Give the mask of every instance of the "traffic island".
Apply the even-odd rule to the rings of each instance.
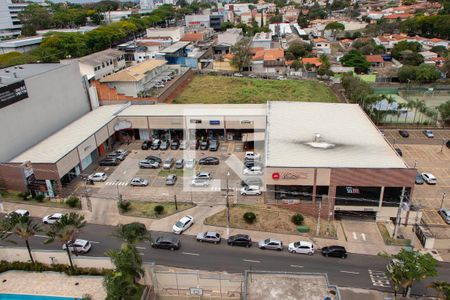
[[[179,212],[195,207],[195,204],[188,202],[180,202],[176,204],[176,206],[174,202],[162,202],[140,201],[125,201],[130,203],[127,209],[123,210],[119,210],[121,214],[126,216],[141,217],[155,219],[159,219],[164,218]]]

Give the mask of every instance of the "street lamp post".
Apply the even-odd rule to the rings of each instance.
[[[227,217],[227,237],[229,236],[230,230],[230,212],[229,197],[229,178],[230,174],[231,173],[227,172],[226,183],[226,199]]]
[[[442,139],[442,143],[440,151],[442,154],[443,150],[445,143],[445,139]]]
[[[443,192],[441,201],[440,208],[441,210],[443,208],[443,204],[446,196],[446,194],[447,193]]]
[[[116,180],[117,197],[117,198],[120,203],[121,199],[122,201],[119,189],[119,180]]]

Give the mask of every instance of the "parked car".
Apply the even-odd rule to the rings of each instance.
[[[236,77],[243,77],[243,75],[239,73],[234,73],[233,76]]]
[[[174,163],[174,159],[170,157],[165,160],[164,161],[163,165],[163,169],[168,169],[172,168],[172,167]]]
[[[243,172],[244,175],[262,175],[263,173],[261,166],[255,165],[244,169]]]
[[[175,184],[177,180],[177,176],[174,174],[170,174],[166,177],[165,184],[168,185],[175,185]]]
[[[439,213],[444,220],[447,224],[450,224],[450,211],[449,209],[441,208],[443,209],[439,209]]]
[[[167,150],[169,148],[170,144],[171,143],[167,140],[163,140],[160,145],[159,149],[162,150]]]
[[[213,140],[210,141],[209,150],[212,151],[218,151],[220,143],[218,140],[213,139]]]
[[[123,161],[126,157],[127,156],[123,153],[119,153],[115,151],[114,151],[110,153],[109,153],[106,158],[107,159],[118,159],[116,160]]]
[[[398,154],[398,155],[402,157],[403,155],[402,150],[399,148],[395,148],[395,150]]]
[[[446,147],[449,148],[450,148],[450,141],[449,139],[446,143]]]
[[[314,246],[311,242],[305,241],[297,241],[299,242],[294,242],[289,244],[288,247],[288,251],[291,253],[305,254],[310,255],[314,254],[315,251]]]
[[[251,247],[252,243],[250,236],[243,234],[239,234],[231,236],[230,236],[227,241],[227,244],[231,246],[236,246]]]
[[[114,157],[115,158],[106,158],[99,161],[99,165],[102,166],[117,166],[120,162],[120,160]]]
[[[260,249],[265,250],[265,249],[281,251],[283,249],[283,245],[282,241],[274,239],[269,238],[264,240],[259,241],[258,246]]]
[[[203,232],[197,234],[196,238],[198,242],[208,242],[212,243],[217,244],[221,242],[221,237],[219,233],[215,232]]]
[[[30,214],[28,210],[22,209],[18,209],[16,210],[11,212],[6,215],[6,217],[10,217],[14,215],[18,215],[19,217],[30,216]]]
[[[160,163],[157,161],[151,160],[147,160],[147,159],[145,160],[141,160],[139,163],[139,167],[142,168],[156,169],[160,167]]]
[[[152,155],[150,155],[146,157],[145,160],[152,160],[157,162],[162,163],[162,159],[159,157]]]
[[[247,185],[243,187],[242,187],[240,191],[240,194],[244,196],[247,195],[260,195],[262,194],[261,190],[259,186]]]
[[[421,174],[422,173],[416,173],[415,182],[417,184],[423,184],[424,182],[423,178]]]
[[[172,231],[176,234],[180,234],[187,230],[189,228],[194,224],[194,219],[192,216],[188,215],[182,218],[173,225]]]
[[[322,255],[328,257],[334,257],[347,258],[348,255],[346,250],[344,247],[340,246],[329,246],[327,247],[323,247],[321,250]]]
[[[159,236],[158,236],[153,240],[151,244],[153,248],[164,249],[168,249],[172,251],[177,250],[180,248],[180,239],[177,237],[169,235],[161,235]]]
[[[55,213],[48,215],[43,218],[42,220],[44,224],[53,224],[58,221],[60,220],[63,215],[62,213]]]
[[[251,78],[257,78],[257,76],[256,75],[252,73],[253,74],[249,74],[248,77]]]
[[[170,147],[172,150],[177,150],[179,148],[180,144],[178,140],[172,140]]]
[[[200,159],[198,163],[200,164],[198,165],[219,165],[219,159],[216,157],[207,157]]]
[[[258,161],[252,160],[245,160],[244,163],[245,168],[250,168],[254,166],[261,166],[261,165]]]
[[[175,162],[175,168],[178,169],[182,169],[184,166],[184,159],[177,159]]]
[[[152,144],[153,143],[149,140],[147,140],[143,142],[141,146],[142,151],[143,150],[147,150],[150,149],[150,148]]]
[[[192,186],[197,187],[204,187],[209,186],[210,182],[210,180],[208,179],[198,178],[194,178],[191,183]]]
[[[401,136],[405,138],[408,138],[409,136],[409,132],[405,130],[399,130],[398,132],[400,135]]]
[[[97,173],[92,174],[88,176],[88,180],[91,180],[96,182],[105,181],[106,181],[108,177],[105,173],[101,172],[97,172]]]
[[[185,163],[185,168],[190,169],[191,169],[195,168],[196,160],[194,159],[187,159]]]
[[[421,173],[422,177],[427,184],[434,185],[437,183],[437,179],[436,178],[433,174],[429,173]]]
[[[434,138],[434,135],[432,131],[430,130],[424,130],[423,133],[427,138]]]
[[[200,179],[208,179],[208,180],[212,179],[212,177],[210,173],[208,172],[204,172],[205,171],[201,172],[198,172],[195,177],[195,178]]]
[[[130,185],[133,186],[148,186],[149,183],[148,180],[138,177],[135,177],[131,180]]]
[[[283,76],[279,76],[278,75],[277,80],[285,80],[287,79]]]
[[[150,146],[151,150],[157,150],[159,149],[161,144],[161,140],[159,139],[155,139],[152,141],[151,148]]]
[[[248,177],[241,181],[241,186],[256,186],[261,187],[263,184],[262,179],[258,177]]]
[[[187,141],[186,140],[182,140],[180,143],[179,148],[181,150],[186,150],[188,145]]]
[[[257,153],[252,151],[247,151],[249,152],[246,152],[244,156],[244,160],[259,160],[261,157],[261,155]]]
[[[66,247],[66,245],[65,243],[62,247],[63,251],[64,249],[65,251],[68,246],[69,251],[70,251],[77,254],[84,254],[88,253],[91,249],[91,244],[89,241],[82,239],[75,239],[77,240],[68,243]]]
[[[200,150],[208,150],[209,146],[209,144],[208,140],[204,140],[200,142]]]
[[[197,150],[199,148],[200,142],[197,140],[191,140],[189,143],[189,148],[192,150]]]
[[[164,88],[165,86],[165,85],[161,83],[157,83],[153,86],[156,88]]]
[[[129,154],[129,151],[122,149],[118,149],[112,152],[116,153],[114,154],[126,156]]]

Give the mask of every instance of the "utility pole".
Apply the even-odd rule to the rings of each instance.
[[[229,178],[230,174],[228,171],[226,179],[226,199],[227,217],[227,237],[229,236],[230,226],[230,212],[229,197],[228,199],[229,193]]]
[[[445,143],[446,140],[444,139],[442,139],[442,143],[440,151],[442,154],[443,150]]]
[[[322,205],[322,201],[319,201],[318,217],[317,218],[316,234],[316,236],[319,236],[320,230],[320,217]]]
[[[174,193],[174,201],[176,212],[178,210],[177,203],[176,193],[175,195]]]
[[[443,208],[443,204],[446,196],[446,194],[447,193],[443,192],[441,201],[440,208],[441,210]]]
[[[397,213],[396,222],[394,230],[393,237],[394,238],[395,238],[396,240],[398,231],[400,224],[401,216],[401,212],[404,199],[405,191],[405,186],[404,188],[403,186],[402,191],[400,198],[400,201]]]

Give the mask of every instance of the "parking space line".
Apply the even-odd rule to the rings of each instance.
[[[134,248],[142,250],[146,250],[146,247],[141,247],[137,246]]]
[[[297,268],[304,268],[304,266],[298,265],[290,265],[290,267]]]
[[[340,272],[349,274],[353,274],[358,275],[359,273],[360,272],[350,271],[340,271]]]
[[[260,261],[256,260],[243,259],[243,261],[247,262],[256,263],[260,263]]]
[[[201,254],[196,253],[182,252],[182,254],[187,255],[195,256],[199,256]]]

